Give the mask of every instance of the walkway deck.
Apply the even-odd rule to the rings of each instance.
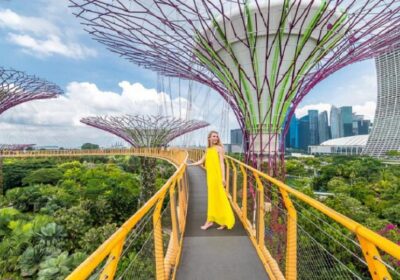
[[[205,172],[199,167],[189,167],[188,172],[190,189],[187,221],[180,265],[177,272],[177,280],[217,280],[230,279],[228,280],[243,279],[269,279],[264,268],[239,219],[236,216],[236,222],[233,229],[220,231],[216,229],[216,226],[205,231],[200,229],[206,218],[207,192],[206,185]]]

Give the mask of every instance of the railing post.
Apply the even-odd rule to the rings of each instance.
[[[359,241],[365,258],[366,259],[369,270],[370,273],[373,280],[391,280],[392,278],[390,274],[389,274],[385,265],[382,262],[378,261],[382,259],[375,245],[359,235],[357,235]]]
[[[114,278],[119,261],[122,251],[125,240],[125,238],[123,238],[111,251],[109,256],[107,262],[108,263],[104,270],[101,274],[99,279],[104,280],[114,279]]]
[[[245,169],[241,164],[240,167],[243,176],[242,191],[242,216],[245,222],[246,220],[247,222],[247,174]]]
[[[227,192],[229,193],[230,175],[229,177],[230,173],[229,164],[227,159],[225,159],[225,170],[226,168],[225,177],[225,182],[226,186],[225,187]]]
[[[154,238],[154,250],[155,254],[156,274],[156,279],[159,280],[164,280],[165,278],[164,260],[163,247],[163,236],[162,232],[161,213],[162,206],[165,195],[165,193],[159,200],[156,205],[155,208],[153,215]]]
[[[279,188],[282,196],[285,207],[288,212],[287,226],[286,255],[286,267],[285,280],[297,280],[297,215],[296,210],[290,199],[289,195],[283,188]]]
[[[237,202],[237,170],[234,162],[232,160],[231,163],[233,171],[233,176],[232,193],[232,199],[234,204],[238,203]]]
[[[184,187],[181,181],[178,181],[178,199],[179,203],[178,214],[178,219],[180,231],[182,232],[184,228],[184,222],[183,222],[185,218],[184,215],[185,204],[184,199],[185,199],[184,196],[185,196]]]
[[[177,185],[176,180],[171,185],[169,193],[170,199],[170,204],[171,222],[172,224],[170,241],[166,255],[164,264],[165,268],[165,275],[168,280],[170,273],[172,267],[176,265],[176,258],[178,250],[179,244],[179,231],[177,223],[177,215],[175,189]]]
[[[256,180],[257,186],[257,215],[256,232],[256,236],[260,249],[264,247],[265,232],[264,209],[264,187],[257,173],[253,172],[253,174]]]

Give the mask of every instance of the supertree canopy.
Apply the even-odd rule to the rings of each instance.
[[[194,120],[184,120],[163,116],[159,116],[125,115],[120,116],[103,116],[82,118],[81,122],[88,125],[104,130],[120,137],[136,148],[143,147],[165,147],[172,140],[184,134],[209,125],[207,122]],[[156,191],[156,158],[140,157],[141,190],[139,204],[143,203],[152,197]]]
[[[273,173],[283,149],[285,131],[297,105],[316,84],[331,74],[349,64],[374,57],[398,45],[400,34],[400,0],[383,1],[377,0],[224,0],[124,0],[113,1],[87,0],[70,0],[77,16],[81,19],[87,30],[96,40],[104,44],[112,51],[143,67],[153,70],[163,75],[198,81],[209,86],[219,93],[231,106],[244,133],[247,158],[255,163],[265,155],[269,158],[269,172]]]
[[[1,67],[0,68],[0,114],[12,107],[25,102],[38,99],[44,99],[56,97],[63,92],[58,86],[47,81],[43,80],[31,75],[28,75],[20,71],[12,70],[7,70]]]
[[[81,118],[81,122],[83,123],[109,132],[120,137],[129,143],[134,147],[164,147],[174,139],[184,134],[209,125],[207,122],[194,120],[183,120],[171,117],[159,116],[125,115],[120,116],[102,116]]]
[[[30,148],[31,148],[36,144],[0,144],[0,150],[16,150],[14,151],[20,150],[24,150]]]

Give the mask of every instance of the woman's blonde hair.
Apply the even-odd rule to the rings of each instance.
[[[222,146],[221,141],[219,135],[217,131],[210,131],[207,138],[208,142],[208,147],[211,147],[212,145],[210,138],[213,133],[217,134],[218,136],[218,141],[216,145]]]

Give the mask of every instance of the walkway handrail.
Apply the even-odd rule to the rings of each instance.
[[[188,191],[186,172],[186,161],[188,157],[188,152],[181,150],[162,150],[161,149],[141,149],[140,154],[137,149],[135,154],[167,160],[177,167],[176,171],[153,197],[149,200],[129,219],[106,241],[82,263],[66,278],[70,280],[83,279],[88,278],[103,261],[109,256],[105,266],[102,271],[99,279],[113,279],[115,275],[125,241],[128,235],[145,215],[153,208],[155,209],[153,213],[154,249],[157,279],[168,279],[171,274],[175,273],[180,256],[184,231],[186,222]],[[163,231],[161,221],[161,209],[168,192],[169,194],[171,211],[172,231],[166,254],[164,256],[163,247]],[[176,200],[175,193],[178,192],[178,201]]]
[[[347,217],[339,213],[320,202],[292,188],[280,181],[236,159],[229,156],[225,156],[228,169],[233,169],[232,167],[236,165],[255,175],[259,192],[264,193],[264,187],[259,178],[263,178],[273,184],[271,185],[278,188],[283,198],[283,203],[288,212],[287,227],[287,232],[286,275],[285,279],[296,279],[297,275],[296,261],[297,259],[297,229],[296,225],[297,219],[296,210],[291,201],[290,196],[297,198],[330,218],[345,227],[356,235],[358,239],[371,275],[373,279],[392,279],[377,249],[378,248],[400,261],[400,246]],[[265,229],[261,226],[257,228],[254,236],[258,238],[256,245],[260,251],[264,253],[265,260],[269,263],[270,270],[277,270],[278,266],[267,251],[264,245]],[[265,212],[264,205],[260,200],[260,196],[257,196],[258,201],[257,205],[258,223],[262,222]],[[242,216],[246,210],[243,212],[233,198],[233,203],[236,209]],[[245,222],[249,232],[252,232],[247,221]],[[278,273],[276,278],[281,278],[282,274]],[[229,176],[229,170],[225,173]],[[235,188],[232,193],[235,194]]]
[[[298,275],[297,259],[298,239],[297,227],[298,225],[296,209],[291,199],[298,199],[319,212],[346,228],[357,236],[361,248],[372,279],[392,279],[387,269],[386,264],[382,259],[377,248],[390,255],[395,259],[400,260],[400,246],[373,231],[332,209],[320,202],[294,189],[280,181],[232,157],[225,155],[225,161],[226,169],[225,173],[226,188],[233,207],[241,220],[267,271],[272,279],[297,279]],[[283,268],[282,269],[267,248],[265,242],[266,230],[264,225],[266,212],[273,210],[265,208],[269,206],[264,200],[266,189],[275,187],[282,198],[283,207],[285,207],[287,212],[286,223],[286,255]],[[249,216],[248,212],[252,212],[248,205],[248,187],[249,177],[254,178],[256,189],[255,202],[256,204],[253,222]],[[199,160],[203,155],[205,151],[197,150],[189,151],[190,159]],[[242,181],[238,181],[238,173],[241,173]],[[238,186],[241,182],[241,193],[238,192]],[[239,196],[241,196],[241,201],[237,201]]]
[[[0,157],[7,158],[12,158],[45,157],[63,157],[86,156],[98,156],[121,155],[141,155],[149,153],[160,150],[161,149],[155,148],[127,148],[123,149],[69,149],[47,150],[26,150],[22,151],[6,150],[0,150]]]

